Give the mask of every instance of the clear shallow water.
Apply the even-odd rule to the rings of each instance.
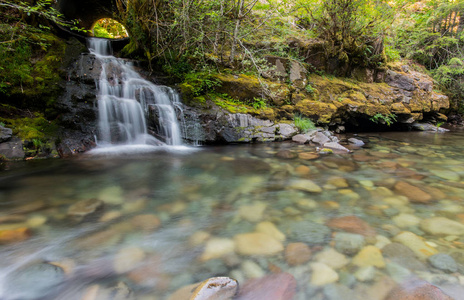
[[[464,233],[437,233],[423,222],[438,216],[464,225],[464,131],[443,134],[419,133],[388,133],[359,135],[367,144],[349,154],[316,155],[314,146],[283,143],[176,149],[144,149],[136,155],[126,149],[117,155],[109,153],[90,153],[71,160],[32,161],[5,164],[0,177],[0,299],[94,299],[88,295],[99,295],[96,299],[105,299],[102,295],[131,290],[131,297],[121,299],[166,299],[179,288],[215,276],[229,276],[237,279],[242,286],[250,279],[281,271],[291,273],[297,281],[296,299],[336,299],[333,290],[350,292],[348,299],[364,298],[381,299],[382,291],[411,277],[422,278],[441,287],[456,299],[464,299],[461,287],[463,281]],[[402,260],[384,248],[386,243],[397,241],[401,232],[409,232],[423,238],[433,253],[447,254],[455,260],[449,271],[442,265],[433,266],[426,258],[416,255]],[[83,199],[100,205],[94,214],[80,215],[69,207]],[[399,181],[418,188],[430,197],[423,204],[397,187]],[[247,250],[242,241],[251,233],[267,236],[260,249]],[[367,257],[357,258],[366,246],[375,247],[382,255],[383,265]],[[288,245],[303,242],[311,253],[305,261],[303,251],[292,255]],[[345,220],[338,223],[332,221],[344,216],[355,216],[364,222],[357,227]],[[6,232],[14,235],[25,241],[12,243]],[[30,287],[31,280],[38,281],[42,289]],[[356,250],[348,248],[358,241],[362,242]],[[57,265],[62,269],[50,269],[50,263]],[[343,246],[342,238],[353,239]],[[358,235],[339,235],[347,231]],[[338,259],[339,265],[331,264]]]

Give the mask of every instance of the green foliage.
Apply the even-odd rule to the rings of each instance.
[[[267,105],[266,100],[262,98],[253,97],[252,107],[255,109],[261,109],[266,107]]]
[[[387,126],[391,126],[393,123],[397,121],[396,116],[397,115],[391,114],[386,114],[386,115],[379,113],[377,113],[377,114],[370,118],[369,120],[377,124],[386,124]]]
[[[382,1],[360,0],[352,0],[304,1],[299,1],[299,8],[300,18],[307,21],[314,36],[325,41],[325,50],[327,59],[334,59],[338,60],[344,70],[335,70],[342,75],[346,75],[354,66],[372,67],[376,67],[384,63],[383,48],[383,41],[385,32],[394,16],[394,12],[387,3]]]
[[[126,30],[122,24],[113,19],[108,18],[104,18],[97,21],[93,27],[92,31],[94,36],[96,37],[114,39],[124,38],[128,36]]]
[[[309,83],[308,83],[305,88],[305,91],[310,94],[312,94],[317,90]]]
[[[402,17],[403,21],[401,25],[397,27],[397,47],[402,55],[407,58],[415,60],[426,67],[431,73],[434,79],[438,82],[442,89],[446,91],[455,108],[464,112],[464,105],[462,99],[464,99],[464,76],[462,62],[464,59],[464,54],[463,50],[464,46],[464,1],[435,0],[426,2],[422,9],[416,10],[405,11]]]
[[[214,88],[221,85],[220,81],[212,76],[212,74],[204,72],[200,72],[196,73],[189,73],[185,75],[184,84],[189,86],[194,97],[205,95],[210,92],[214,90]]]
[[[313,121],[308,118],[304,117],[300,115],[295,115],[294,118],[294,122],[295,126],[299,129],[300,132],[307,133],[308,131],[316,128],[314,123],[313,122]]]
[[[464,105],[463,101],[464,97],[464,66],[462,61],[460,58],[454,57],[446,64],[442,65],[432,72],[434,79],[443,87],[447,90],[451,98],[455,102],[455,106],[462,112],[464,112]]]
[[[0,118],[1,122],[3,123],[13,130],[13,134],[18,135],[21,139],[35,142],[33,140],[42,141],[48,136],[52,136],[56,134],[57,130],[57,126],[44,118],[42,114],[38,113],[34,113],[32,117],[28,117],[12,119]]]

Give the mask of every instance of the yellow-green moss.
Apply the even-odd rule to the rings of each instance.
[[[4,118],[0,117],[0,122],[5,124],[5,126],[13,130],[13,134],[19,137],[24,141],[42,140],[44,141],[49,138],[53,139],[56,135],[58,128],[53,122],[50,122],[44,118],[42,114],[35,112],[30,117],[14,118]]]

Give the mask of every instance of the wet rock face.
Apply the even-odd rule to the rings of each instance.
[[[262,142],[288,140],[297,134],[297,129],[291,124],[274,122],[269,120],[263,120],[249,114],[237,113],[229,113],[217,107],[207,110],[188,108],[184,111],[184,115],[187,121],[186,136],[188,140],[196,141],[202,143],[226,143],[249,142]]]
[[[10,140],[12,135],[12,129],[8,128],[6,128],[0,125],[0,143]]]
[[[61,132],[61,142],[56,148],[62,157],[89,150],[95,147],[95,138],[97,130],[98,115],[98,111],[96,103],[97,99],[97,92],[95,82],[98,80],[101,66],[93,56],[87,53],[83,53],[76,59],[71,62],[66,71],[66,81],[62,82],[63,93],[57,100],[55,107],[58,113],[58,124],[63,128]]]

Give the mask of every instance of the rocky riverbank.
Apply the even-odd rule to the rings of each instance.
[[[400,124],[402,129],[442,130],[429,125],[415,125],[419,121],[436,123],[447,121],[444,113],[449,106],[448,98],[435,91],[432,79],[407,65],[396,64],[381,72],[365,70],[358,71],[353,78],[339,78],[312,73],[311,62],[303,63],[270,55],[267,59],[268,69],[260,78],[255,76],[226,72],[210,77],[217,83],[214,88],[199,96],[194,91],[196,87],[185,81],[178,86],[184,101],[183,114],[185,118],[184,139],[196,144],[265,142],[289,140],[300,132],[294,123],[295,114],[309,118],[322,130],[331,129],[340,132],[347,130],[362,131],[364,127],[380,126],[379,128]],[[22,159],[30,157],[65,157],[94,148],[96,144],[98,112],[96,98],[97,91],[95,83],[99,78],[101,66],[95,58],[86,52],[82,44],[72,39],[61,44],[62,64],[57,70],[56,90],[62,91],[44,108],[48,113],[32,113],[25,108],[4,107],[5,115],[0,117],[3,127],[12,129],[13,137],[5,135],[1,142],[0,153],[4,159]],[[143,69],[139,68],[140,72],[155,81]],[[28,116],[19,121],[21,114]]]

